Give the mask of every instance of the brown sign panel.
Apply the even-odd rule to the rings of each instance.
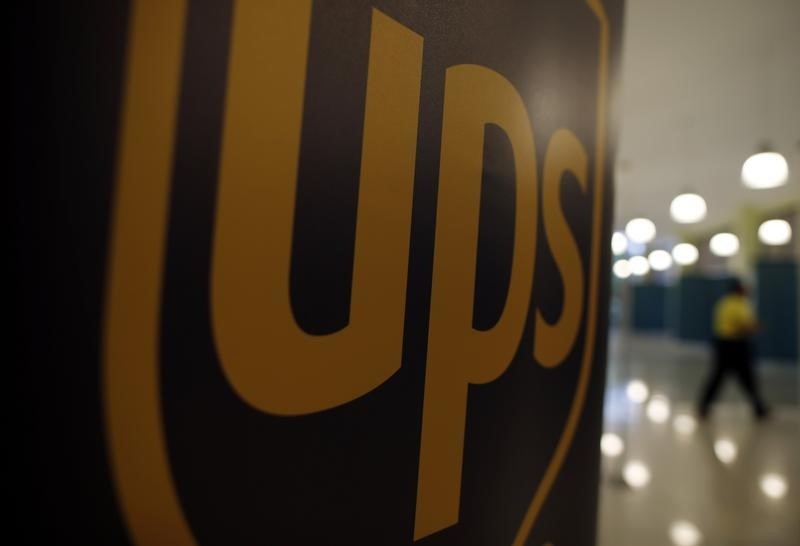
[[[609,225],[611,206],[609,98],[620,29],[621,3],[598,0],[516,3],[307,2],[139,1],[123,6],[104,3],[84,13],[72,9],[45,23],[38,12],[20,17],[61,49],[35,48],[18,74],[41,94],[24,99],[19,129],[26,145],[43,129],[52,146],[29,147],[18,159],[35,181],[19,191],[18,219],[23,227],[28,206],[38,224],[18,234],[23,293],[44,294],[20,300],[25,354],[53,385],[33,392],[35,457],[42,486],[33,495],[47,537],[88,536],[82,543],[191,544],[591,544],[594,536],[605,345]],[[65,189],[85,173],[85,184],[65,191],[56,214],[47,214],[48,193]],[[49,82],[68,85],[50,102],[40,87]],[[50,148],[64,158],[50,165],[35,161]],[[43,244],[37,234],[66,229]],[[92,476],[78,483],[69,477],[89,469]],[[70,267],[60,259],[73,248]],[[58,359],[39,344],[60,350]]]

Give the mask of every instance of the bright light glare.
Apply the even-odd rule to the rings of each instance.
[[[642,276],[647,274],[650,269],[650,265],[647,258],[643,256],[633,256],[628,260],[632,274],[636,276]]]
[[[632,460],[625,464],[623,471],[623,479],[630,487],[638,489],[646,486],[650,482],[651,476],[649,467],[642,462],[637,460]]]
[[[791,239],[792,235],[791,225],[786,220],[778,219],[764,221],[758,228],[758,236],[760,241],[764,244],[774,246],[787,244]]]
[[[755,189],[763,189],[772,188],[784,185],[787,182],[789,173],[788,169],[788,165],[785,159],[781,154],[774,152],[765,152],[752,155],[743,164],[741,173],[742,181],[746,186]]]
[[[644,403],[647,399],[649,395],[649,389],[646,383],[638,379],[633,379],[627,384],[626,391],[627,396],[630,401],[639,404]]]
[[[674,198],[670,206],[670,213],[672,218],[675,222],[687,224],[699,222],[704,219],[707,213],[707,206],[705,201],[700,195],[692,193],[685,193]]]
[[[785,478],[782,475],[774,473],[769,473],[764,475],[760,479],[760,486],[763,493],[769,497],[775,499],[779,499],[784,497],[788,489],[788,485]]]
[[[617,231],[613,233],[611,243],[612,251],[614,255],[621,255],[627,250],[628,246],[628,240],[622,232]]]
[[[690,435],[697,429],[697,421],[691,414],[677,414],[673,421],[673,426],[676,432],[683,435]]]
[[[736,460],[738,453],[738,447],[730,438],[720,438],[714,442],[714,453],[721,462],[725,464],[731,464]]]
[[[669,530],[670,538],[676,546],[696,546],[700,544],[702,540],[702,535],[698,528],[691,522],[684,520],[677,520],[672,523]]]
[[[661,250],[653,250],[648,257],[648,261],[651,268],[656,271],[666,271],[672,264],[672,257],[667,251]]]
[[[716,233],[711,239],[709,245],[711,252],[716,255],[722,257],[729,257],[735,255],[739,249],[739,240],[737,236],[731,233]]]
[[[628,278],[631,274],[631,270],[630,263],[626,259],[616,260],[613,267],[613,271],[616,277],[623,279]]]
[[[653,240],[656,234],[656,226],[652,221],[646,218],[636,218],[631,220],[626,224],[625,233],[629,240],[638,243],[647,243]]]
[[[669,399],[667,397],[660,395],[654,395],[647,404],[646,411],[647,416],[653,423],[664,423],[669,419],[671,411]]]
[[[601,438],[601,452],[608,457],[618,457],[624,450],[624,442],[621,437],[613,433],[604,433]]]
[[[694,245],[687,243],[680,243],[673,248],[672,252],[672,256],[675,262],[683,266],[691,265],[697,262],[699,255],[698,249]]]

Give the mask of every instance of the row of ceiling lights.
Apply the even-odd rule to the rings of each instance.
[[[675,263],[682,266],[688,266],[696,263],[699,257],[699,251],[697,247],[689,243],[679,243],[673,247],[671,253],[661,249],[651,251],[647,257],[640,255],[618,260],[614,264],[614,274],[620,278],[626,278],[631,275],[640,276],[647,274],[651,269],[655,271],[664,271],[668,269]],[[759,226],[758,233],[759,238],[765,245],[783,245],[790,241],[792,233],[791,226],[785,219],[772,219],[764,222]],[[731,257],[737,253],[740,245],[738,237],[734,233],[723,232],[713,235],[709,242],[709,250],[718,257]],[[626,252],[628,245],[628,239],[622,232],[615,232],[612,237],[612,250],[615,255],[620,255]],[[639,243],[636,239],[631,241]]]
[[[626,278],[632,274],[639,276],[647,274],[650,270],[663,271],[670,268],[673,262],[685,266],[694,264],[699,259],[699,250],[695,246],[688,243],[681,243],[673,247],[671,254],[664,250],[654,250],[647,256],[634,256],[627,260],[618,260],[614,265],[614,272],[617,277]],[[764,189],[777,187],[786,183],[788,179],[788,166],[782,154],[772,152],[761,152],[749,157],[744,163],[742,169],[742,183],[752,189]],[[614,232],[611,243],[614,255],[621,255],[627,251],[629,241],[638,244],[647,244],[656,237],[656,225],[648,218],[635,218],[626,223],[625,232]],[[707,204],[703,197],[695,193],[683,193],[674,198],[670,205],[670,215],[676,223],[688,224],[700,222],[707,216]],[[787,244],[791,239],[792,231],[789,223],[782,219],[772,219],[764,222],[759,226],[758,237],[764,244],[773,246]],[[739,239],[734,233],[721,232],[716,234],[710,239],[709,246],[711,253],[721,257],[731,257],[739,251]]]

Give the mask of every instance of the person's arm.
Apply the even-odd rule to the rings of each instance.
[[[749,337],[760,331],[761,327],[749,302],[744,302],[742,305],[737,322],[737,335],[741,337]]]

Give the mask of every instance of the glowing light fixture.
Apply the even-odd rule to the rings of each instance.
[[[676,415],[673,421],[673,426],[676,432],[683,435],[691,435],[697,429],[697,420],[690,414],[683,413]]]
[[[699,251],[694,245],[687,243],[680,243],[673,248],[672,252],[672,256],[675,262],[683,266],[687,266],[696,263],[699,257]]]
[[[630,241],[637,243],[647,243],[653,240],[656,234],[656,226],[652,221],[646,218],[634,218],[627,223],[625,229],[625,233]]]
[[[758,228],[758,236],[760,241],[764,244],[774,246],[783,245],[791,241],[792,233],[791,225],[786,220],[778,219],[764,221]]]
[[[747,186],[754,189],[765,189],[778,187],[783,185],[787,182],[789,173],[788,165],[785,159],[781,154],[774,152],[762,152],[750,156],[744,163],[742,167],[741,174],[742,182]]]
[[[618,457],[624,450],[624,442],[621,437],[616,434],[610,433],[604,433],[601,438],[601,452],[608,457]]]
[[[767,496],[774,499],[779,499],[784,497],[788,489],[788,485],[785,478],[779,474],[773,473],[764,474],[760,479],[760,486],[763,493]]]
[[[669,418],[671,411],[669,399],[661,395],[654,395],[647,404],[646,411],[647,416],[653,423],[665,423]]]
[[[631,270],[630,263],[626,259],[622,259],[616,261],[613,266],[613,271],[616,277],[623,279],[628,278],[631,274]]]
[[[636,276],[642,276],[647,274],[650,269],[650,265],[647,258],[643,256],[634,256],[628,260],[632,274]]]
[[[623,471],[623,480],[631,487],[637,489],[644,487],[650,482],[651,476],[650,470],[648,466],[642,462],[637,460],[632,460],[625,465]]]
[[[684,520],[676,520],[670,526],[669,533],[671,541],[677,546],[696,546],[700,544],[702,540],[702,534],[697,527],[691,522]]]
[[[626,395],[630,401],[639,404],[644,403],[647,399],[649,395],[649,389],[647,385],[644,381],[637,379],[633,379],[627,384],[626,391]]]
[[[623,254],[627,250],[628,246],[628,240],[622,232],[618,231],[613,233],[611,243],[612,251],[615,256]]]
[[[700,195],[693,193],[685,193],[679,195],[672,200],[670,207],[670,213],[673,220],[678,223],[687,224],[699,222],[705,218],[707,213],[707,206],[705,200]]]
[[[648,261],[651,268],[656,271],[666,271],[672,264],[672,256],[667,251],[661,250],[653,250],[648,256]]]
[[[709,246],[712,253],[721,257],[729,257],[735,255],[739,249],[739,240],[737,236],[731,233],[718,233],[711,238]]]
[[[715,454],[720,461],[725,464],[730,464],[734,462],[738,455],[738,447],[730,438],[720,438],[714,442],[713,448]]]

